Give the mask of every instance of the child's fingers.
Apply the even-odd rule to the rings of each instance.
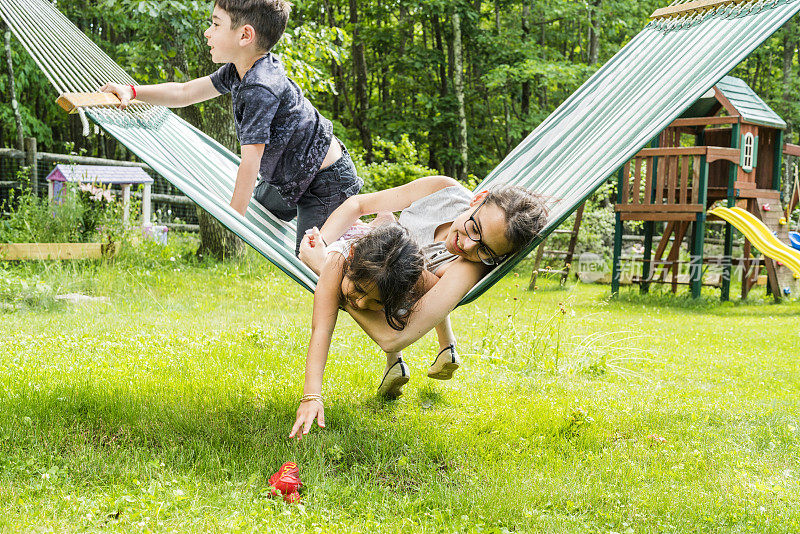
[[[290,439],[296,436],[299,440],[302,436],[302,434],[297,434],[302,428],[308,416],[306,413],[301,413],[301,409],[298,409],[298,413],[295,422],[291,431],[289,435]]]
[[[308,434],[311,428],[314,419],[313,414],[312,416],[307,418],[304,423],[303,430],[303,434],[304,436]]]
[[[317,415],[317,423],[320,428],[325,428],[324,411],[325,410],[321,409],[320,410]]]
[[[301,420],[302,419],[298,418],[293,426],[293,427],[289,435],[289,438],[293,438],[297,432],[301,425]]]

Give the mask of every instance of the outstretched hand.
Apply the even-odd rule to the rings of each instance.
[[[126,85],[114,83],[107,83],[99,89],[99,92],[105,92],[114,94],[119,98],[120,102],[118,108],[124,110],[130,103],[133,98],[133,91],[129,85]]]
[[[320,402],[315,400],[311,400],[306,402],[301,402],[298,408],[297,413],[296,420],[288,438],[297,438],[299,441],[304,436],[308,434],[316,417],[319,428],[325,428],[324,415],[324,405]]]

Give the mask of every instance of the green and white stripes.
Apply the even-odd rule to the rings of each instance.
[[[551,219],[544,233],[529,247],[497,268],[471,290],[461,304],[475,300],[535,247],[613,173],[799,10],[800,0],[757,0],[717,7],[708,11],[655,20],[576,91],[499,164],[479,186],[479,190],[501,183],[517,184],[546,196],[551,202]],[[238,215],[228,205],[235,180],[238,157],[164,108],[149,108],[135,111],[87,109],[86,114],[197,203],[306,288],[313,291],[317,277],[294,256],[294,225],[279,221],[253,201],[245,218]],[[91,92],[108,79],[131,84],[133,80],[49,3],[43,0],[2,0],[0,14],[59,92]],[[42,36],[56,36],[51,42]]]

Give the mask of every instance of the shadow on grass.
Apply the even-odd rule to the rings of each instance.
[[[18,475],[20,484],[47,471],[54,464],[78,481],[106,484],[157,475],[160,469],[217,482],[224,480],[256,480],[265,488],[267,479],[284,461],[294,461],[300,466],[303,479],[314,486],[333,474],[344,484],[372,484],[402,492],[415,492],[429,482],[449,484],[451,459],[445,456],[449,449],[435,442],[441,438],[430,435],[421,440],[418,428],[397,422],[397,403],[373,397],[360,402],[335,400],[326,404],[326,429],[315,426],[303,440],[289,440],[288,435],[295,418],[296,400],[285,395],[266,400],[246,396],[207,398],[208,390],[183,399],[144,395],[138,392],[65,387],[44,392],[23,386],[21,395],[0,400],[0,456],[6,457],[6,475]]]
[[[686,293],[674,295],[671,291],[654,288],[648,294],[641,294],[638,288],[623,288],[617,297],[609,301],[613,304],[658,307],[679,311],[734,317],[788,315],[796,314],[800,308],[800,302],[784,301],[777,305],[771,297],[765,298],[753,298],[743,301],[738,299],[722,302],[718,294],[704,294],[695,300],[690,294]]]

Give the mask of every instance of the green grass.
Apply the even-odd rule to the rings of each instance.
[[[800,304],[736,303],[722,306],[711,297],[695,303],[684,297],[640,296],[625,289],[619,301],[608,301],[608,286],[577,286],[564,291],[546,283],[535,293],[526,291],[528,273],[507,277],[483,298],[453,314],[464,364],[450,383],[428,380],[424,373],[436,350],[430,335],[405,352],[413,377],[399,402],[383,402],[374,396],[385,359],[349,317],[341,316],[325,378],[327,428],[298,443],[287,440],[301,390],[312,296],[257,257],[229,264],[187,261],[190,246],[127,255],[110,264],[0,264],[0,332],[0,524],[4,531],[435,532],[800,532],[800,360],[798,350]],[[306,486],[302,506],[287,505],[268,496],[267,478],[286,460],[296,460]],[[111,302],[76,306],[58,304],[52,296],[69,290],[109,297]]]

